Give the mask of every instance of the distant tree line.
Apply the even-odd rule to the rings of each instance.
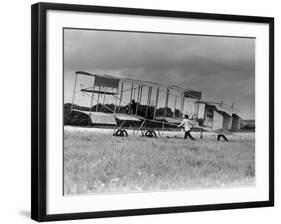
[[[75,111],[71,111],[71,103],[67,103],[65,104],[64,105],[64,124],[67,125],[90,125],[91,123],[90,117],[88,115]],[[95,112],[97,107],[98,107],[98,112],[111,113],[113,113],[115,105],[113,104],[107,104],[103,105],[99,104],[98,106],[94,105],[91,110],[91,111]],[[143,117],[145,117],[146,111],[146,105],[138,104],[137,107],[137,115]],[[129,112],[129,105],[125,105],[125,106],[116,107],[116,112],[126,114],[130,113]],[[148,106],[147,109],[147,114],[146,118],[149,119],[153,119],[154,111],[155,108],[152,106]],[[73,104],[73,109],[77,110],[86,111],[90,111],[90,107],[86,107]],[[163,108],[157,108],[156,113],[156,117],[163,117],[164,115],[165,108],[161,107]],[[171,108],[167,107],[166,110],[166,117],[173,117],[174,113]],[[182,113],[177,109],[175,111],[175,117],[181,117]]]
[[[241,122],[240,129],[243,130],[255,130],[255,120],[242,120]]]

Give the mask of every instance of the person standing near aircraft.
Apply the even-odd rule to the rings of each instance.
[[[130,113],[133,114],[137,113],[136,112],[136,107],[137,105],[134,99],[131,101]]]
[[[184,127],[185,135],[184,134],[184,139],[188,138],[186,137],[188,136],[191,140],[195,140],[195,139],[190,133],[192,125],[193,127],[192,121],[189,119],[188,114],[187,116],[186,114],[184,119],[178,127]]]

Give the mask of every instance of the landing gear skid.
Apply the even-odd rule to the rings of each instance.
[[[228,141],[228,140],[226,136],[222,134],[219,134],[217,137],[217,141],[221,141],[220,140],[222,137],[227,143]]]

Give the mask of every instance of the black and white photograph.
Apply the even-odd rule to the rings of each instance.
[[[172,191],[224,188],[255,187],[256,183],[255,130],[255,67],[256,38],[252,37],[204,35],[183,33],[164,33],[137,31],[72,28],[64,27],[63,35],[63,105],[57,105],[63,107],[63,196],[99,194],[118,194],[122,193]]]
[[[264,207],[274,207],[274,18],[239,14],[225,14],[174,10],[170,7],[165,10],[156,9],[72,4],[38,3],[32,5],[31,98],[31,144],[31,218],[37,221],[49,221],[162,214]]]

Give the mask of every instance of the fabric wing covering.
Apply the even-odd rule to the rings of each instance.
[[[184,97],[186,98],[201,99],[201,92],[199,91],[189,90],[184,92]]]
[[[101,112],[91,112],[91,114],[89,114],[92,124],[100,124],[115,125],[117,124],[114,116],[112,115],[114,114],[109,114]]]
[[[119,81],[121,80],[109,77],[100,76],[96,76],[95,79],[95,86],[107,87],[112,88],[118,88],[119,84]]]

